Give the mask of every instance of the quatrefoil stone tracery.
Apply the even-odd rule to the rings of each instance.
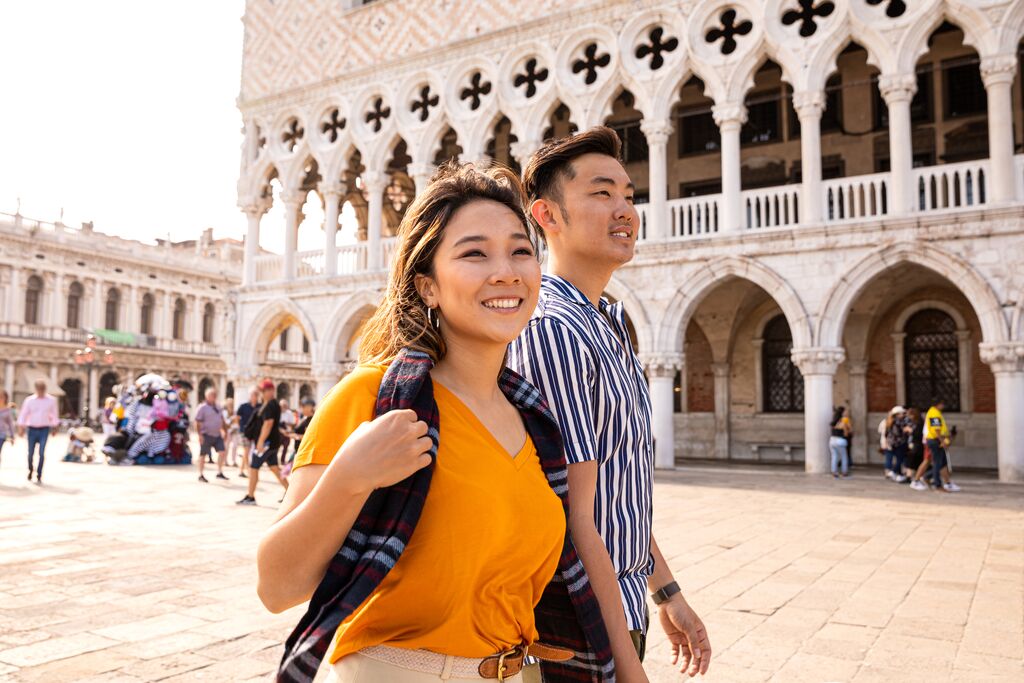
[[[728,55],[735,51],[737,45],[736,36],[741,36],[750,33],[753,27],[752,21],[747,20],[737,21],[737,12],[733,9],[728,9],[719,16],[720,26],[709,30],[705,36],[706,43],[712,44],[722,39],[720,50],[723,55]]]
[[[470,100],[470,109],[474,111],[478,109],[482,102],[482,98],[490,93],[493,85],[488,81],[483,81],[483,76],[481,72],[477,71],[471,76],[469,86],[462,89],[460,95],[461,101]]]
[[[606,52],[598,55],[598,44],[595,42],[587,45],[584,49],[582,57],[574,61],[572,67],[572,72],[575,74],[585,72],[584,81],[585,85],[591,85],[598,79],[598,70],[608,66],[611,60],[610,55]]]
[[[410,111],[415,114],[419,111],[418,115],[420,122],[425,122],[429,117],[431,108],[436,107],[439,103],[439,96],[435,95],[431,95],[431,88],[428,83],[420,89],[418,98],[411,103]]]
[[[341,132],[346,126],[348,120],[341,116],[338,108],[333,108],[327,118],[321,124],[321,132],[328,141],[332,142],[336,142]]]
[[[835,9],[834,3],[829,1],[819,2],[819,0],[797,0],[798,9],[791,9],[785,12],[782,17],[782,23],[788,26],[800,22],[799,36],[806,38],[812,36],[818,28],[817,18],[824,19],[832,14]]]
[[[526,86],[524,94],[527,99],[531,98],[537,93],[537,83],[545,81],[548,77],[549,73],[547,68],[542,68],[538,69],[538,60],[535,58],[529,58],[524,65],[524,72],[516,75],[513,81],[514,87]]]
[[[294,150],[295,147],[304,136],[304,128],[300,126],[298,120],[293,118],[290,121],[282,135],[282,143],[289,152]]]
[[[904,14],[907,8],[906,3],[902,0],[866,0],[867,4],[872,6],[876,6],[886,3],[886,15],[891,18],[896,18]]]
[[[382,97],[377,97],[374,101],[370,111],[365,114],[365,121],[372,129],[374,133],[378,132],[382,129],[384,120],[390,117],[391,111],[390,107],[384,106]]]
[[[637,59],[643,59],[650,55],[649,69],[653,70],[658,70],[664,65],[665,59],[662,53],[669,53],[674,51],[678,47],[679,43],[678,39],[674,37],[669,37],[664,40],[664,28],[659,26],[654,28],[649,32],[648,37],[649,43],[642,43],[637,46],[635,50],[635,55]]]

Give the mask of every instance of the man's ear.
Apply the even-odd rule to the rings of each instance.
[[[432,278],[422,274],[417,274],[414,279],[415,286],[419,295],[429,309],[437,306],[436,297],[436,286]]]
[[[545,235],[556,234],[561,232],[561,225],[556,218],[556,215],[560,216],[559,209],[553,201],[541,198],[537,198],[529,207],[530,213]]]

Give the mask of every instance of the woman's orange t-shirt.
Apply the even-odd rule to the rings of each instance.
[[[398,562],[368,599],[343,621],[335,634],[331,662],[366,647],[382,644],[409,649],[424,649],[448,655],[481,658],[538,638],[533,611],[554,574],[564,545],[566,522],[561,502],[548,484],[530,436],[517,454],[509,454],[457,396],[435,381],[433,387],[441,420],[437,462],[422,514],[410,541]],[[359,366],[325,397],[304,437],[293,467],[329,463],[358,424],[373,419],[377,394],[385,369],[381,366]]]

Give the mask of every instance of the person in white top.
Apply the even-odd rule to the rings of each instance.
[[[55,432],[59,422],[56,398],[46,393],[47,388],[46,381],[38,380],[35,384],[35,395],[31,396],[24,401],[18,416],[19,434],[24,434],[27,430],[28,442],[28,481],[32,479],[34,452],[38,446],[39,458],[36,470],[36,481],[40,485],[44,459],[45,448],[49,436]]]

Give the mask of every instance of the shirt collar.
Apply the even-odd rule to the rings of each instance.
[[[569,281],[559,276],[544,274],[542,277],[542,287],[559,297],[585,307],[594,308],[593,304],[579,288]],[[604,310],[611,305],[605,297],[600,297],[600,310]]]

